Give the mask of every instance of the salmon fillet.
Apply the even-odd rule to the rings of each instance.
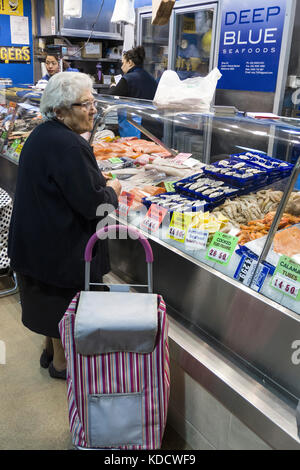
[[[275,234],[274,241],[274,251],[278,253],[283,254],[289,257],[300,253],[300,229],[294,226],[289,228],[288,228],[279,232]]]

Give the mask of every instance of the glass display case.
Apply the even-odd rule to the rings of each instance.
[[[119,179],[122,185],[119,208],[108,220],[137,227],[149,238],[154,254],[153,278],[155,291],[162,294],[168,306],[168,313],[192,331],[201,334],[253,374],[276,387],[293,399],[300,399],[300,386],[298,378],[300,327],[300,201],[299,166],[300,122],[296,119],[258,120],[238,114],[223,114],[226,110],[216,107],[205,113],[159,109],[152,102],[101,95],[97,95],[97,113],[90,141],[100,169]],[[40,96],[32,90],[9,88],[3,91],[0,111],[1,127],[0,186],[13,195],[17,174],[18,157],[24,142],[34,127],[41,122],[38,106]],[[142,252],[135,242],[129,238],[125,240],[113,240],[111,248],[111,267],[127,282],[144,283],[146,275]],[[118,120],[121,110],[124,117],[124,110],[132,130],[126,137],[119,138]]]
[[[39,111],[39,105],[41,93],[28,87],[1,86],[0,89],[0,187],[6,191],[13,197],[16,183],[19,157],[24,143],[31,132],[41,121],[41,117]]]
[[[298,152],[300,141],[300,121],[296,119],[257,119],[246,117],[240,113],[229,115],[216,107],[207,113],[158,109],[150,102],[101,96],[98,100],[99,113],[91,140],[99,168],[120,179],[122,186],[119,208],[115,215],[119,223],[136,226],[151,240],[158,260],[156,289],[163,293],[171,309],[194,330],[204,331],[229,351],[258,370],[272,382],[299,398],[300,390],[292,358],[294,342],[300,338],[300,196]],[[114,269],[141,281],[144,275],[139,267],[141,263],[132,249],[121,244],[118,250],[114,245],[112,259]],[[126,109],[128,121],[140,130],[140,136],[118,137],[118,124],[110,125],[110,116],[117,115],[120,109]]]
[[[39,104],[41,93],[26,87],[22,88],[9,86],[11,87],[2,87],[0,90],[1,101],[0,110],[0,150],[1,156],[17,164],[24,143],[31,132],[41,121],[41,116],[39,110]]]
[[[300,262],[300,236],[298,245],[297,239],[300,234],[300,194],[297,181],[298,165],[285,159],[288,146],[300,147],[300,130],[298,120],[258,120],[238,115],[227,117],[213,113],[201,114],[196,113],[160,111],[148,103],[110,99],[99,99],[99,106],[107,107],[101,120],[102,128],[115,106],[119,109],[126,107],[129,121],[134,121],[135,116],[140,116],[141,126],[137,125],[142,134],[140,139],[132,137],[129,132],[128,138],[118,138],[118,129],[114,129],[116,137],[106,137],[105,143],[94,134],[92,141],[99,167],[121,179],[124,191],[133,197],[128,201],[127,222],[142,228],[153,236],[176,249],[257,291],[262,293],[300,314],[300,302],[289,300],[298,293],[297,287],[279,293],[274,284],[273,276],[281,256],[289,256],[294,263]],[[149,127],[153,137],[160,135],[161,142],[148,136]],[[279,217],[280,208],[284,200],[284,206]],[[265,247],[267,240],[269,248],[267,254]],[[155,214],[151,214],[155,207]],[[273,242],[269,243],[270,236]]]

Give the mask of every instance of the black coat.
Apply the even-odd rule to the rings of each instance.
[[[17,184],[9,235],[8,253],[11,261],[11,267],[16,271],[48,284],[60,287],[83,288],[84,274],[84,252],[87,241],[95,231],[99,220],[96,216],[97,207],[102,203],[112,204],[116,209],[118,202],[117,196],[114,190],[106,185],[105,179],[99,170],[91,147],[86,140],[55,119],[39,125],[26,140],[20,156]],[[105,273],[109,271],[107,240],[96,242],[95,253],[91,268],[91,279],[95,280]]]
[[[153,77],[145,70],[143,68],[134,66],[123,76],[117,85],[110,88],[109,94],[114,95],[123,96],[142,99],[153,100],[157,87],[157,83]]]

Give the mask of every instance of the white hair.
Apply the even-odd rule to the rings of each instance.
[[[79,100],[84,92],[88,90],[92,92],[93,90],[93,80],[89,75],[79,72],[60,72],[51,77],[43,93],[40,104],[40,112],[45,120],[53,119],[56,115],[55,109],[67,108],[71,108],[71,105]]]

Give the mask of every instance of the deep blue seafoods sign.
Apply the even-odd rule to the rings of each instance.
[[[224,0],[222,7],[222,17],[218,66],[222,76],[218,83],[218,88],[225,89],[271,92],[275,92],[285,15],[286,0],[246,0],[235,1],[231,0]]]

